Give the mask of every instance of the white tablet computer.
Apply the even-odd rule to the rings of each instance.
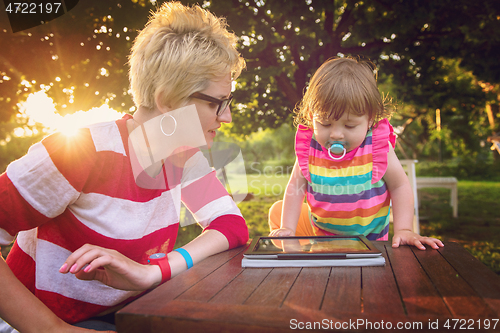
[[[373,243],[361,235],[351,236],[337,236],[321,236],[267,237],[262,236],[254,238],[248,249],[244,252],[244,257],[250,259],[306,260],[313,260],[361,258],[379,257],[383,254],[374,247]]]

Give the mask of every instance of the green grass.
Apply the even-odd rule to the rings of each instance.
[[[277,173],[278,174],[268,174],[262,173],[260,174],[252,174],[246,175],[246,185],[248,185],[248,192],[256,196],[275,197],[282,197],[287,184],[289,179],[289,175]],[[230,185],[233,181],[241,186],[245,183],[244,182],[245,175],[237,175],[229,178]]]
[[[498,209],[500,201],[500,182],[458,181],[458,218],[452,218],[452,210],[449,204],[450,197],[449,190],[438,188],[419,189],[421,204],[419,211],[421,218],[421,233],[424,235],[437,237],[447,241],[455,241],[460,243],[476,257],[500,275],[500,210]]]
[[[449,239],[465,241],[493,241],[497,239],[500,234],[500,212],[498,208],[500,201],[500,183],[486,182],[459,181],[458,186],[459,215],[456,219],[451,217],[451,213],[449,190],[439,188],[433,189],[425,189],[419,190],[420,194],[421,206],[419,210],[421,217],[423,231],[440,234]]]

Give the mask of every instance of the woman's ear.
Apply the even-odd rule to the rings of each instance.
[[[162,94],[160,93],[156,95],[155,99],[155,103],[156,109],[160,111],[161,113],[165,113],[170,111],[172,110],[171,106],[163,102]]]

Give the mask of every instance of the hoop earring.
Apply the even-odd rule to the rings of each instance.
[[[346,154],[346,148],[339,144],[332,144],[328,150],[328,153],[331,159],[332,158],[334,160],[339,160],[343,158]],[[335,148],[339,148],[342,147],[343,151],[343,153],[341,157],[336,157],[332,156],[331,151],[332,147],[334,147],[335,145]]]
[[[175,132],[177,126],[177,122],[175,118],[171,115],[169,114],[165,114],[160,121],[160,129],[163,134],[168,137],[173,135]],[[172,132],[168,134],[163,130],[162,123],[166,116],[167,116],[171,117],[174,122],[174,128]]]

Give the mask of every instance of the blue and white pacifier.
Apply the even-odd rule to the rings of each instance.
[[[328,152],[329,156],[334,160],[339,160],[343,158],[346,154],[346,149],[342,143],[336,142],[329,147]],[[341,155],[340,157],[336,157],[332,156],[332,153],[336,155]]]

